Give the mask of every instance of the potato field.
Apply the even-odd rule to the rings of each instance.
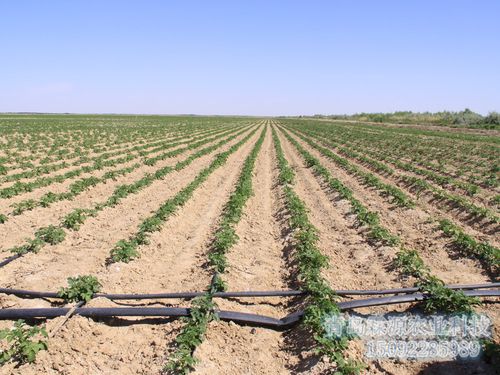
[[[390,374],[495,374],[499,365],[500,286],[497,282],[500,268],[500,133],[494,130],[376,124],[308,118],[88,115],[6,115],[0,115],[0,374]],[[363,315],[405,312],[428,314],[485,313],[492,321],[493,337],[481,342],[482,359],[415,360],[371,359],[364,356],[367,347],[354,335],[330,336],[324,319],[346,313]]]

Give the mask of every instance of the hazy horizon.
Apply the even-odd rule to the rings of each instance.
[[[25,1],[0,3],[0,11],[3,16],[0,35],[4,52],[0,73],[0,112],[23,112],[93,114],[113,114],[294,116],[301,115],[407,111],[419,112],[458,111],[468,108],[483,115],[500,109],[500,23],[496,21],[500,10],[500,2],[494,1],[359,1],[264,1],[242,2],[227,1],[137,2],[123,1],[47,2]]]

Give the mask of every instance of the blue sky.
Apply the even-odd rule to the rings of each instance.
[[[400,110],[428,111],[472,109],[482,113],[500,109],[500,1],[378,0],[312,1],[236,1],[110,1],[16,1],[0,1],[0,111],[84,112],[99,113],[174,113],[276,115],[381,112]]]

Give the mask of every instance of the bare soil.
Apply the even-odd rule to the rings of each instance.
[[[47,245],[37,254],[28,254],[0,269],[0,287],[56,292],[72,276],[90,274],[98,277],[105,293],[144,293],[206,290],[212,277],[206,263],[224,208],[240,174],[243,163],[260,135],[260,129],[197,189],[187,203],[176,211],[150,238],[150,243],[139,247],[140,257],[129,263],[106,264],[106,259],[118,240],[125,239],[137,230],[138,224],[184,187],[220,153],[245,136],[248,132],[210,154],[197,159],[188,167],[125,198],[115,207],[105,209],[86,221],[78,231],[67,231],[66,239],[58,245]],[[49,341],[49,350],[40,352],[35,363],[15,367],[12,362],[0,368],[0,374],[160,374],[175,346],[175,340],[185,324],[180,320],[119,318],[95,320],[73,315]],[[271,121],[266,121],[267,133],[257,158],[253,175],[253,194],[245,205],[243,217],[235,227],[239,240],[227,253],[229,267],[222,276],[230,291],[298,289],[299,284],[288,215],[281,186],[278,182],[278,167],[271,131]],[[365,229],[357,225],[349,204],[312,172],[295,148],[279,130],[284,155],[296,173],[293,189],[308,207],[308,217],[319,233],[318,247],[329,259],[329,267],[323,270],[323,276],[333,289],[376,289],[413,286],[414,280],[404,278],[391,266],[398,248],[375,245],[368,240]],[[239,325],[232,322],[212,321],[201,344],[193,354],[199,360],[193,374],[325,374],[334,367],[327,359],[314,353],[311,335],[302,325],[282,331]],[[456,256],[450,248],[450,240],[441,236],[429,218],[438,212],[430,203],[419,201],[414,209],[402,209],[393,206],[375,190],[366,186],[304,143],[299,142],[310,152],[336,177],[349,187],[363,204],[379,214],[382,224],[401,237],[407,247],[417,250],[433,273],[448,283],[487,283],[492,279],[476,260]],[[186,158],[191,152],[158,163],[155,167],[144,166],[128,175],[90,189],[73,200],[55,203],[46,209],[36,209],[0,225],[0,242],[3,249],[19,244],[41,226],[55,224],[72,209],[88,207],[105,199],[118,185],[132,182],[157,169]],[[367,361],[366,374],[493,374],[493,368],[483,361],[461,362],[386,361]],[[281,318],[304,307],[304,298],[272,298],[215,298],[219,309],[258,314]],[[145,306],[189,306],[189,300],[155,300],[112,302],[103,297],[88,302],[89,307]],[[0,294],[0,308],[55,307],[55,301],[46,299],[24,299]],[[407,304],[356,310],[362,314],[415,311],[416,306]],[[488,313],[497,328],[500,321],[500,309],[494,304],[485,304],[477,311]],[[360,341],[353,341],[348,350],[350,357],[361,358],[364,349]],[[47,329],[50,333],[64,318],[46,320]],[[0,321],[0,329],[10,327],[12,321]],[[479,235],[485,235],[468,226],[467,230]]]

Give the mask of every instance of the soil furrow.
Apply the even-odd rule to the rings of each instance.
[[[271,133],[269,128],[257,159],[252,184],[254,193],[245,206],[244,215],[235,228],[239,239],[226,255],[229,267],[222,277],[227,282],[228,290],[257,290],[288,289],[293,276],[285,258],[285,242],[283,238],[283,226],[280,217],[283,207],[277,186],[277,170]],[[193,374],[232,374],[239,373],[284,374],[289,373],[288,367],[297,362],[297,358],[286,348],[286,334],[268,329],[243,327],[228,322],[211,322],[203,342],[197,349],[194,356],[200,360]],[[289,312],[287,299],[279,298],[243,299],[216,299],[220,309],[261,314],[270,316],[281,317]]]
[[[174,195],[179,191],[213,160],[215,153],[224,151],[244,136],[241,136],[209,155],[204,156],[194,161],[189,167],[178,172],[173,171],[167,180],[156,181],[151,185],[137,193],[127,197],[116,207],[106,208],[96,217],[89,218],[77,232],[68,232],[65,240],[57,245],[46,247],[36,254],[31,253],[24,256],[21,262],[13,262],[4,267],[0,276],[0,284],[31,289],[52,289],[66,284],[66,278],[73,275],[90,273],[105,269],[105,261],[110,251],[118,240],[127,238],[131,234],[135,232],[139,223],[153,211],[159,207],[163,201]]]
[[[61,182],[54,182],[46,186],[37,188],[30,192],[27,192],[10,198],[0,199],[0,212],[4,213],[8,213],[12,211],[11,205],[27,199],[34,199],[36,200],[48,192],[57,193],[61,193],[66,192],[68,188],[75,180],[83,178],[94,177],[100,177],[109,171],[125,168],[137,163],[142,163],[140,155],[133,160],[122,163],[118,163],[117,165],[105,167],[101,169],[83,173],[78,176],[66,179]],[[149,158],[167,152],[173,151],[176,149],[184,147],[193,141],[186,140],[186,144],[182,144],[163,150],[158,151],[146,156]],[[123,154],[110,159],[119,159],[125,156]],[[56,174],[61,175],[68,171],[62,170]]]
[[[90,188],[73,199],[56,202],[47,208],[38,207],[31,211],[24,212],[22,215],[12,217],[0,227],[5,230],[0,234],[0,241],[3,252],[19,244],[27,237],[31,237],[38,228],[52,224],[56,225],[67,214],[76,208],[90,208],[94,206],[96,202],[101,202],[111,195],[117,186],[139,180],[147,174],[166,166],[172,166],[179,161],[187,158],[198,150],[220,142],[220,139],[201,146],[197,149],[187,151],[174,157],[158,162],[153,166],[143,165],[127,175],[118,177],[114,180],[110,180],[103,184],[99,184]]]
[[[154,290],[200,290],[208,284],[209,276],[203,270],[202,264],[206,258],[207,241],[212,232],[239,174],[241,162],[250,151],[258,135],[258,132],[234,154],[229,157],[226,165],[215,171],[195,193],[190,201],[174,216],[165,224],[161,231],[152,235],[150,244],[141,248],[142,257],[128,264],[114,264],[108,268],[100,267],[96,274],[103,285],[103,290],[107,292],[150,292]],[[36,364],[29,366],[23,366],[19,373],[25,374],[50,373],[59,373],[78,374],[82,372],[116,374],[159,373],[166,360],[167,347],[171,347],[182,326],[182,321],[176,320],[171,323],[128,325],[129,319],[117,324],[112,322],[111,326],[80,317],[73,317],[58,336],[52,338],[49,350],[37,358]],[[103,299],[96,299],[87,304],[93,307],[114,305]],[[68,265],[72,273],[87,272],[78,264]],[[135,363],[123,372],[121,365],[123,361]],[[48,321],[49,329],[57,323],[59,319]],[[217,151],[230,148],[231,143]],[[190,180],[189,176],[182,176],[183,180]],[[82,358],[82,352],[89,355]],[[54,356],[60,360],[53,361]]]
[[[447,202],[440,202],[432,197],[431,193],[424,193],[419,196],[405,183],[403,183],[400,176],[405,175],[422,178],[422,176],[409,172],[402,173],[393,177],[384,175],[357,160],[352,158],[347,155],[341,154],[336,150],[325,144],[324,146],[328,148],[331,152],[340,156],[346,159],[352,164],[356,166],[365,172],[370,172],[386,184],[396,186],[400,188],[418,204],[420,208],[434,217],[441,217],[450,219],[456,222],[461,222],[466,232],[482,241],[488,241],[494,244],[498,245],[498,240],[494,235],[498,230],[498,224],[491,223],[487,224],[483,223],[488,219],[481,220],[470,217],[471,215],[461,211],[457,208],[450,208]],[[318,140],[313,138],[317,144]],[[360,181],[360,178],[355,177]]]
[[[379,214],[382,225],[388,228],[394,233],[401,236],[405,244],[410,248],[417,250],[431,269],[433,273],[447,283],[474,283],[489,282],[490,278],[475,260],[464,258],[454,259],[449,250],[450,240],[443,237],[440,231],[436,230],[436,225],[429,221],[430,215],[418,206],[412,209],[403,209],[395,207],[381,198],[375,189],[362,185],[357,179],[338,167],[330,160],[308,145],[297,137],[292,135],[303,147],[320,160],[323,165],[329,169],[333,176],[337,178],[349,187],[358,199],[371,210]]]
[[[308,207],[310,220],[320,233],[319,249],[330,258],[330,267],[324,271],[327,279],[333,289],[373,289],[395,287],[400,287],[401,283],[396,273],[392,272],[390,265],[396,250],[387,246],[375,247],[368,242],[362,228],[357,228],[354,215],[350,213],[350,206],[348,202],[339,198],[337,193],[331,192],[317,179],[294,148],[286,138],[279,134],[285,156],[296,173],[295,191]]]

